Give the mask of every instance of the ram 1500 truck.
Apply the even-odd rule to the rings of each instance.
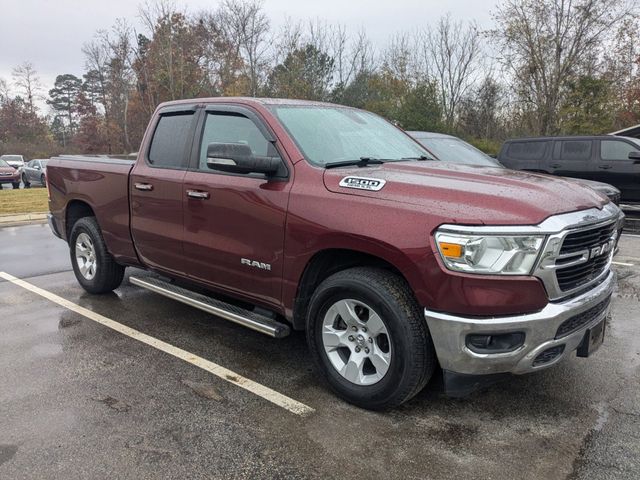
[[[534,372],[573,354],[586,357],[600,345],[616,276],[610,267],[623,219],[621,211],[604,196],[573,182],[499,168],[448,164],[433,161],[431,153],[398,128],[372,113],[342,106],[306,101],[234,98],[181,100],[160,105],[153,116],[135,162],[123,158],[64,156],[52,159],[47,167],[52,231],[68,242],[76,279],[88,292],[99,294],[119,288],[127,266],[135,267],[129,282],[278,338],[294,330],[305,330],[310,353],[329,386],[344,399],[366,408],[379,409],[400,404],[418,393],[440,367],[448,390],[454,393],[492,374]]]

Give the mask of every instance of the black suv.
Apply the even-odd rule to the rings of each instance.
[[[634,138],[605,135],[597,136],[548,137],[513,139],[504,143],[498,156],[500,163],[512,169],[533,171],[569,177],[600,181],[617,187],[622,193],[622,200],[628,202],[640,202],[640,140]]]

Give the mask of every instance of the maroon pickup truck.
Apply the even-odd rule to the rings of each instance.
[[[294,330],[305,330],[311,355],[334,392],[351,402],[372,410],[397,405],[417,394],[440,367],[447,392],[460,394],[494,374],[531,372],[551,366],[574,352],[586,357],[601,344],[616,274],[609,268],[623,221],[622,212],[604,196],[577,184],[560,179],[490,167],[447,164],[433,161],[431,153],[403,132],[375,114],[341,106],[304,101],[234,98],[183,100],[160,105],[151,120],[135,162],[126,158],[63,156],[49,161],[50,224],[54,233],[69,243],[74,272],[83,289],[98,294],[117,289],[127,266],[143,268],[130,275],[129,282],[277,338]]]

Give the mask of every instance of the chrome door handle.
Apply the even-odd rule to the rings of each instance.
[[[210,194],[208,192],[191,190],[187,190],[187,195],[189,198],[200,199],[208,199],[210,198]]]
[[[553,168],[559,168],[563,165],[559,164],[551,164],[550,166]]]
[[[607,170],[612,168],[612,166],[610,165],[599,165],[598,168],[600,169]]]
[[[148,191],[149,191],[153,190],[153,186],[152,184],[144,183],[135,183],[134,186],[137,190]]]

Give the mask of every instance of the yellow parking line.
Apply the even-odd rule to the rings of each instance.
[[[120,333],[150,346],[198,367],[224,380],[259,396],[278,406],[298,415],[307,415],[314,412],[314,409],[267,387],[242,376],[222,366],[124,325],[69,301],[63,298],[4,272],[0,272],[0,277],[14,284],[39,295],[50,301]]]
[[[611,263],[615,265],[626,266],[633,266],[635,265],[631,263],[619,262],[614,261]]]

